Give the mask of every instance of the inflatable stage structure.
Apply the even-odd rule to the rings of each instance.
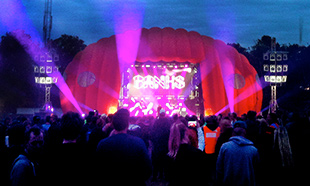
[[[163,108],[168,116],[176,113],[204,115],[234,112],[240,115],[250,110],[260,112],[262,103],[262,90],[256,70],[250,64],[245,56],[237,52],[237,50],[221,41],[205,36],[193,31],[188,32],[184,29],[162,28],[155,27],[148,29],[143,28],[133,31],[128,31],[124,33],[101,39],[97,42],[90,45],[76,55],[65,71],[64,78],[74,97],[84,113],[96,109],[101,113],[110,113],[121,107],[128,109],[133,116],[150,115],[155,115],[159,106]],[[65,96],[61,93],[61,105],[64,112],[77,110]]]

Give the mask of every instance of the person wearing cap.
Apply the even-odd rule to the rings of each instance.
[[[253,142],[245,138],[246,134],[246,129],[247,127],[245,122],[241,121],[237,121],[234,125],[233,130],[233,136],[229,140],[229,141],[223,144],[220,150],[216,166],[216,177],[218,185],[256,185],[256,177],[258,168],[259,160],[259,155],[257,150],[254,146]]]

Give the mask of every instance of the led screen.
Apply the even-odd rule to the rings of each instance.
[[[191,82],[194,72],[188,65],[180,64],[176,65],[136,65],[128,69],[129,77],[129,83],[127,87],[129,90],[129,96],[163,96],[172,95],[177,97],[179,96],[183,96],[187,93],[187,89]]]

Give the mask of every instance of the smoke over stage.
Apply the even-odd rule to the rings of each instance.
[[[158,106],[164,109],[167,115],[180,114],[197,114],[195,115],[203,114],[203,107],[201,103],[202,99],[201,95],[201,82],[200,77],[199,64],[193,64],[186,62],[183,63],[175,62],[166,63],[168,62],[147,62],[143,63],[137,62],[135,64],[130,66],[122,76],[122,85],[120,97],[120,106],[128,109],[132,116],[152,115],[156,115]]]

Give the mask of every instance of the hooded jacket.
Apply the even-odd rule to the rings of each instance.
[[[230,138],[228,142],[223,144],[220,150],[218,158],[216,167],[217,177],[217,181],[219,185],[255,185],[255,175],[257,171],[259,159],[259,155],[257,149],[253,146],[253,142],[243,137],[239,136],[235,136]]]

